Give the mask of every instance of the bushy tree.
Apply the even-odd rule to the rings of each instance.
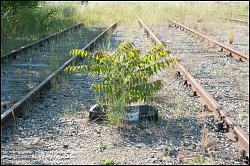
[[[112,107],[117,105],[121,108],[127,105],[129,105],[138,101],[149,101],[153,97],[154,93],[161,89],[162,85],[161,80],[150,81],[150,77],[154,74],[167,67],[171,65],[175,62],[176,59],[170,58],[168,50],[167,52],[162,45],[157,45],[153,47],[150,51],[142,55],[141,55],[139,50],[135,48],[133,44],[129,42],[124,42],[120,44],[116,50],[110,53],[98,52],[93,54],[84,50],[72,50],[70,55],[79,56],[85,58],[88,63],[86,65],[76,66],[69,66],[65,68],[65,71],[72,72],[82,72],[87,74],[91,76],[99,76],[102,78],[102,82],[93,84],[91,88],[94,92],[102,94],[102,103]],[[113,110],[117,112],[117,107]]]
[[[42,1],[1,1],[1,17],[4,17],[8,12],[15,11],[25,6],[28,6],[30,8],[34,8],[38,6],[38,4]]]
[[[149,83],[149,78],[154,74],[174,63],[175,60],[173,58],[169,58],[169,54],[161,45],[157,45],[151,49],[147,54],[141,55],[139,51],[134,47],[132,43],[124,42],[113,52],[109,54],[105,54],[104,52],[100,52],[93,54],[89,52],[82,50],[75,50],[71,51],[72,55],[83,57],[89,60],[87,65],[77,66],[68,66],[64,71],[75,72],[83,72],[88,74],[92,76],[99,76],[103,77],[101,85],[97,83],[92,85],[92,91],[104,94],[103,100],[106,104],[113,103],[111,96],[115,96],[117,98],[121,98],[122,91],[125,91],[127,93],[125,99],[126,103],[129,104],[136,102],[140,100],[146,101],[151,98],[154,93],[159,90],[162,86],[161,80],[157,80]]]

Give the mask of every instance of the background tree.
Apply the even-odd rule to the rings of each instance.
[[[29,7],[30,8],[36,8],[39,4],[40,3],[42,2],[40,1],[1,1],[1,21],[8,13],[11,14],[12,14],[21,8],[25,6]]]

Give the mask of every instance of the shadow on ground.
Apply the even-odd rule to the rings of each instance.
[[[171,119],[159,119],[159,121],[155,122],[141,121],[143,122],[132,123],[123,128],[119,128],[119,132],[125,141],[134,144],[144,144],[151,147],[151,146],[160,144],[164,143],[165,144],[169,144],[169,143],[176,146],[183,144],[187,144],[187,140],[191,140],[196,143],[200,140],[201,136],[199,125],[196,119],[195,118],[183,117],[179,117],[181,118]]]

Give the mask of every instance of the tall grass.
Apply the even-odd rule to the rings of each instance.
[[[116,20],[120,20],[122,24],[128,24],[137,25],[137,20],[136,16],[140,16],[148,25],[153,25],[160,21],[164,21],[168,18],[176,20],[190,27],[195,29],[198,22],[202,23],[202,31],[209,31],[211,32],[215,30],[214,23],[217,22],[221,23],[221,27],[225,27],[226,23],[217,20],[217,16],[224,16],[229,17],[236,14],[248,14],[249,8],[249,2],[221,2],[217,1],[207,2],[187,2],[183,1],[167,2],[129,2],[131,1],[98,2],[90,1],[88,6],[83,6],[80,1],[62,2],[56,1],[58,2],[47,2],[36,9],[23,8],[11,18],[7,19],[1,19],[1,54],[6,53],[27,43],[35,40],[43,36],[67,27],[82,20],[85,20],[85,26],[92,26],[96,25],[103,26],[107,26]]]
[[[198,3],[190,2],[143,2],[145,3],[139,2],[133,2],[125,1],[123,2],[118,2],[100,3],[90,2],[87,8],[80,8],[80,12],[83,18],[85,18],[88,23],[93,24],[106,24],[106,23],[110,24],[111,21],[118,19],[126,23],[131,21],[136,20],[136,16],[139,16],[149,21],[150,23],[158,21],[164,20],[169,17],[170,18],[177,19],[183,21],[187,18],[191,18],[190,20],[194,18],[195,20],[202,19],[210,20],[216,17],[214,15],[225,15],[235,11],[235,12],[243,14],[248,12],[248,3],[239,3],[239,5],[235,7],[233,3],[229,3],[231,8],[228,8],[228,3],[208,2],[196,2]]]
[[[1,54],[5,54],[12,50],[45,36],[58,31],[74,24],[81,19],[76,18],[73,13],[72,6],[60,5],[53,4],[52,2],[47,2],[36,8],[32,8],[24,7],[19,10],[17,10],[15,14],[1,18]]]

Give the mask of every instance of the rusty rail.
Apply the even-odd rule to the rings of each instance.
[[[78,28],[84,25],[83,22],[81,22],[77,24],[62,30],[53,34],[38,40],[23,46],[18,49],[12,51],[8,53],[3,55],[2,57],[1,55],[1,63],[2,63],[8,59],[13,58],[15,59],[17,54],[22,52],[34,46],[41,46],[46,42],[50,40],[60,36],[60,34],[64,33],[70,30]]]
[[[250,24],[246,21],[244,20],[234,19],[236,18],[230,18],[219,16],[220,19],[229,20],[231,22],[235,22],[240,23],[246,25]]]
[[[204,106],[204,108],[209,110],[213,112],[218,119],[221,120],[224,125],[232,135],[228,136],[231,138],[230,136],[233,136],[234,141],[238,143],[240,150],[242,150],[243,155],[248,161],[249,151],[249,139],[246,133],[238,126],[236,124],[232,119],[228,117],[224,111],[223,110],[222,111],[220,106],[211,95],[207,92],[205,90],[200,84],[182,65],[177,62],[176,66],[176,70],[178,75],[182,76],[185,81],[185,83],[189,83],[195,95],[199,96],[200,103],[201,102]],[[158,44],[162,44],[159,40],[149,28],[148,26],[143,23],[143,21],[139,18],[138,17],[139,23],[154,42]]]
[[[181,30],[185,30],[186,32],[190,32],[197,36],[199,39],[200,37],[202,41],[206,41],[213,44],[213,45],[217,47],[226,53],[231,56],[234,56],[237,60],[242,61],[249,61],[249,57],[248,56],[241,53],[220,43],[200,33],[195,31],[194,30],[187,27],[177,22],[170,19],[167,20],[171,21],[178,29],[178,26]]]
[[[249,17],[249,15],[245,14],[235,14],[238,16],[245,17]]]
[[[65,67],[66,67],[74,61],[77,57],[78,56],[74,56],[71,58],[60,67],[53,73],[50,75],[41,83],[35,88],[27,94],[19,101],[16,103],[9,109],[3,113],[1,115],[1,126],[4,127],[6,126],[7,122],[10,122],[16,115],[20,114],[22,109],[26,106],[28,102],[32,100],[35,96],[40,94],[41,91],[50,85],[49,83],[50,83],[53,78],[61,73]],[[118,23],[119,22],[116,22],[114,23],[104,31],[96,37],[82,49],[85,50],[89,50],[94,47],[95,43],[103,37],[107,32],[112,31],[117,27]]]

